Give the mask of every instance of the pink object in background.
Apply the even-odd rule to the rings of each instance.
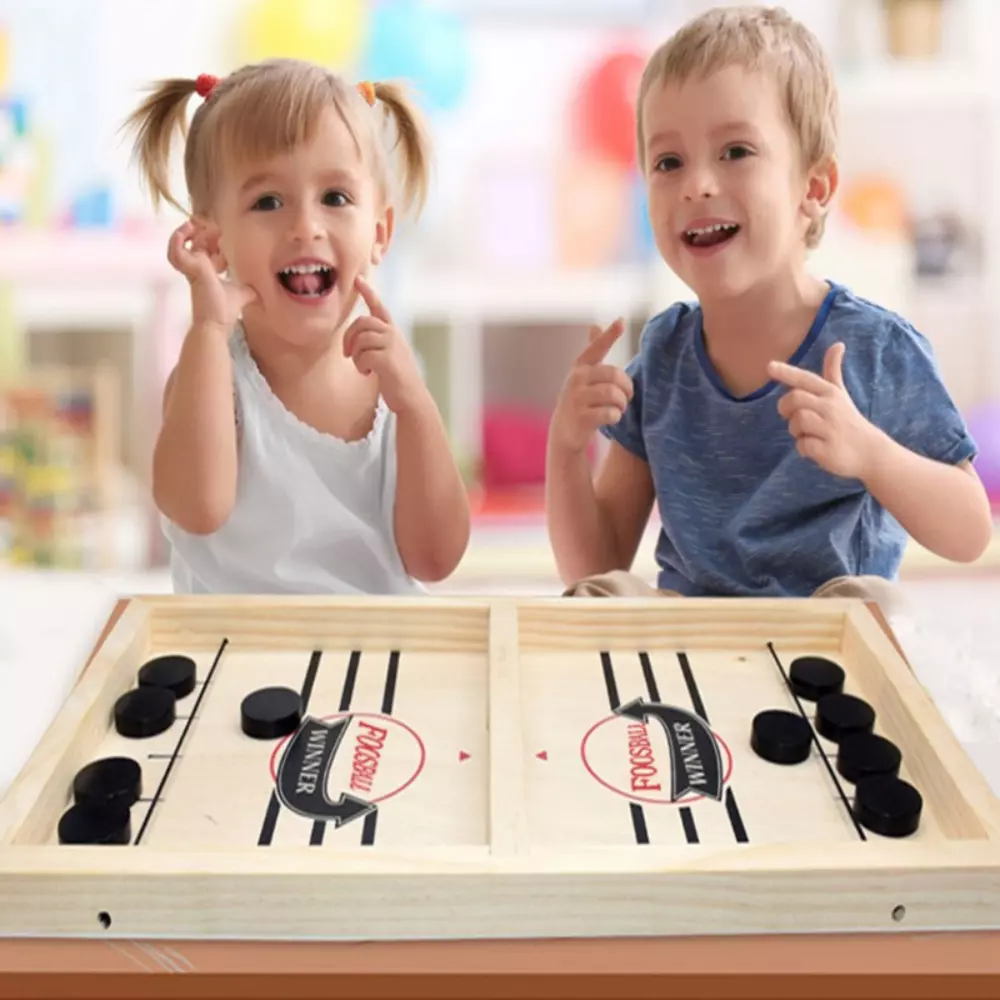
[[[486,491],[516,487],[544,485],[546,450],[550,413],[529,408],[508,406],[488,408],[484,415],[482,433],[482,472],[481,485]],[[595,450],[593,444],[587,452],[593,462]]]

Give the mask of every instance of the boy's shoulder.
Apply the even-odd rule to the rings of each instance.
[[[693,329],[699,328],[701,323],[701,308],[697,301],[678,300],[646,320],[641,333],[639,343],[639,353],[660,352],[672,342],[676,342]]]
[[[828,339],[840,339],[860,345],[866,343],[876,348],[880,355],[916,348],[922,351],[929,349],[929,342],[910,320],[895,310],[857,293],[848,287],[834,284],[832,288],[831,307],[824,328]]]

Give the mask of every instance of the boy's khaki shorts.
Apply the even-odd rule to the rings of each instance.
[[[884,615],[891,615],[902,607],[897,587],[891,582],[878,576],[843,576],[828,581],[814,592],[813,597],[858,598],[877,605]],[[617,570],[585,578],[564,591],[564,597],[682,597],[678,592],[657,589],[631,572]]]

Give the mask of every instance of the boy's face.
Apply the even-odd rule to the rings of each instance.
[[[376,185],[345,123],[333,107],[325,112],[312,143],[263,163],[233,163],[213,213],[221,253],[233,279],[253,287],[258,299],[246,309],[247,321],[261,322],[284,342],[304,347],[330,337],[348,318],[357,300],[354,279],[379,261],[391,237],[392,215],[380,207]]]
[[[668,266],[702,299],[732,298],[788,270],[803,258],[805,232],[831,193],[830,176],[807,172],[774,82],[765,75],[730,66],[704,79],[693,78],[683,83],[660,84],[649,91],[642,110],[646,148],[640,152],[646,165],[649,211],[657,245]]]

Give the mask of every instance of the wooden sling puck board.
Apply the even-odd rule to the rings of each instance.
[[[861,602],[842,600],[399,599],[142,597],[129,602],[0,805],[0,936],[383,941],[488,938],[585,938],[982,929],[1000,927],[1000,805],[889,638]]]

